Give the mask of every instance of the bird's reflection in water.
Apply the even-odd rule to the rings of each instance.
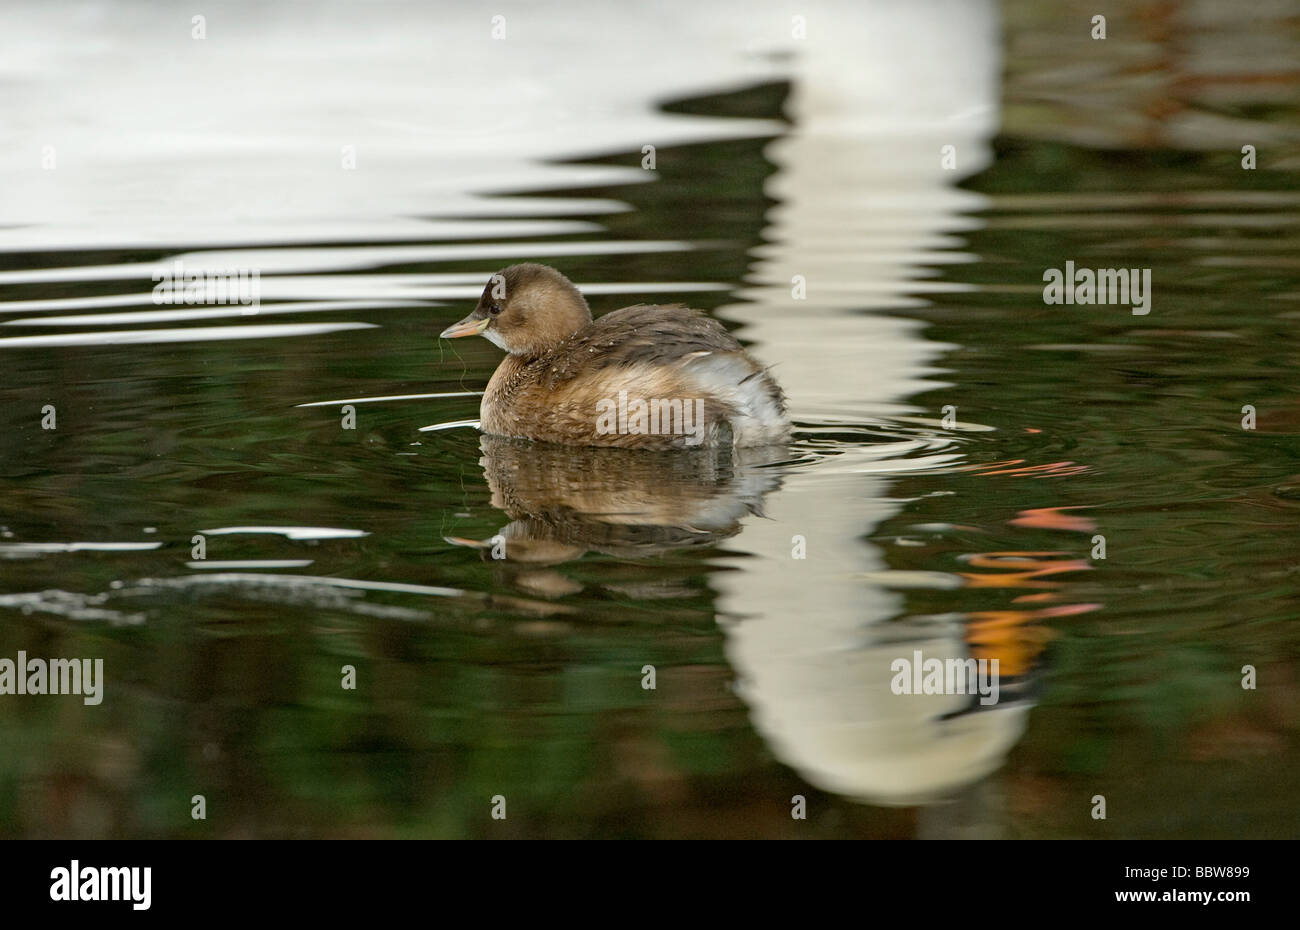
[[[555,597],[580,591],[583,585],[552,568],[592,551],[629,560],[686,548],[711,546],[739,532],[744,518],[762,514],[763,496],[781,485],[781,469],[773,466],[790,459],[786,447],[766,447],[734,450],[656,451],[554,445],[483,435],[481,464],[492,495],[491,503],[511,519],[494,537],[483,541],[449,538],[449,542],[481,548],[485,559],[498,560],[515,584],[533,593]]]
[[[726,623],[727,653],[737,675],[736,693],[750,708],[756,728],[774,754],[813,786],[856,800],[883,805],[926,805],[959,798],[1000,766],[1025,729],[1048,635],[1043,620],[1095,609],[1097,605],[1073,603],[1060,576],[1091,568],[1087,561],[1062,552],[1002,551],[964,557],[965,571],[947,575],[954,597],[962,590],[1006,590],[1014,599],[1005,609],[894,617],[893,622],[865,622],[851,602],[841,604],[827,594],[829,578],[802,589],[793,574],[784,580],[808,610],[795,620],[777,599]],[[781,486],[789,448],[671,452],[561,446],[484,435],[481,462],[494,506],[510,520],[489,540],[449,540],[474,547],[501,569],[500,581],[535,595],[559,599],[585,587],[560,567],[591,552],[633,560],[716,544],[740,533],[748,517],[764,515],[764,498]],[[998,659],[1000,686],[996,704],[985,706],[971,694],[896,694],[892,662],[918,653],[941,660]],[[889,582],[890,573],[866,579],[825,558],[827,570],[861,595],[863,581]],[[667,598],[698,594],[659,579],[628,594]],[[791,528],[776,514],[751,528],[789,540]],[[1076,516],[1058,528],[1091,531],[1092,523]],[[1038,511],[1023,513],[1017,521],[1037,527],[1046,518]],[[947,836],[957,827],[944,821],[931,823],[925,830]],[[787,574],[815,562],[781,562]],[[990,813],[978,807],[980,822]]]

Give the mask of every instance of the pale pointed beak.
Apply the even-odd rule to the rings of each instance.
[[[440,334],[440,338],[458,338],[480,334],[488,327],[491,317],[476,318],[472,313],[471,315],[447,328]]]

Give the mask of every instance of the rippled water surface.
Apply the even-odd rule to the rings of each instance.
[[[1300,827],[1300,545],[1300,213],[1299,12],[1284,5],[1238,20],[1211,4],[1135,4],[1104,45],[1087,38],[1088,10],[1011,4],[887,4],[877,14],[814,4],[810,39],[791,41],[788,12],[672,4],[666,14],[547,3],[515,17],[499,42],[481,10],[237,4],[213,8],[205,41],[149,3],[5,10],[0,117],[15,140],[0,156],[0,656],[102,657],[105,700],[0,695],[0,834],[11,836],[1294,837]],[[501,356],[486,340],[437,341],[437,332],[466,313],[492,271],[519,260],[553,263],[582,287],[597,314],[635,302],[684,302],[711,312],[774,369],[798,423],[792,446],[728,457],[554,448],[480,436],[477,398]],[[1000,660],[1001,700],[891,694],[891,660],[913,655]],[[1065,265],[1151,269],[1152,310],[1043,304],[1043,272]],[[261,307],[156,305],[153,276],[179,259],[187,269],[258,269]],[[207,820],[190,819],[193,795],[207,798]],[[1244,144],[1257,146],[1258,168],[1241,169]]]

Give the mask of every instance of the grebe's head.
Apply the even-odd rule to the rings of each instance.
[[[546,265],[528,263],[509,266],[491,277],[472,314],[440,333],[442,338],[456,338],[473,335],[482,335],[512,355],[536,356],[556,346],[591,322],[591,312],[581,293],[563,274]]]

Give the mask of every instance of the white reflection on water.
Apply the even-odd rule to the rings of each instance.
[[[975,257],[951,251],[985,200],[953,185],[988,164],[997,123],[999,35],[993,3],[920,3],[892,6],[877,29],[820,31],[797,58],[789,109],[795,129],[769,145],[768,156],[778,167],[768,191],[776,199],[741,302],[719,312],[741,322],[792,398],[795,417],[824,423],[924,413],[905,401],[910,395],[941,386],[936,361],[947,346],[921,338],[922,324],[873,311],[916,306],[919,292],[944,289],[943,282],[917,282],[928,266]],[[949,464],[959,456],[946,438],[924,455],[902,443],[847,445],[766,501],[767,521],[752,521],[732,543],[737,571],[712,574],[727,621],[728,653],[740,679],[738,690],[776,756],[819,788],[880,804],[920,804],[948,796],[994,771],[1023,730],[1027,708],[1013,705],[948,718],[967,702],[960,696],[896,696],[889,690],[891,659],[922,647],[927,657],[968,657],[959,624],[899,643],[900,630],[881,627],[902,610],[902,599],[869,576],[886,566],[880,549],[862,538],[904,506],[890,495],[889,472]],[[958,171],[944,171],[939,159],[942,145],[956,146]],[[807,537],[807,559],[790,558],[795,534]],[[807,280],[807,299],[791,296],[795,275]]]
[[[430,305],[420,301],[322,301],[290,302],[252,307],[239,305],[198,307],[193,309],[144,311],[21,318],[0,324],[7,326],[40,326],[44,327],[129,325],[139,323],[187,322],[197,320],[255,316],[363,310],[390,309]],[[84,298],[61,301],[42,301],[22,302],[27,311],[36,309],[30,304],[41,304],[40,309],[54,309],[53,304],[100,305],[101,298]],[[142,302],[137,295],[128,295],[127,303]],[[19,303],[9,303],[5,309],[18,309]]]
[[[426,399],[477,396],[481,396],[483,392],[479,391],[463,391],[459,392],[445,392],[365,397],[313,402],[294,405],[300,408],[370,403],[393,402],[415,399]]]
[[[0,152],[0,175],[6,178],[5,228],[0,229],[0,251],[74,247],[379,241],[547,235],[574,230],[519,231],[519,217],[550,214],[555,205],[536,198],[491,202],[489,193],[652,181],[634,160],[627,167],[557,164],[555,158],[771,133],[781,128],[770,122],[660,113],[655,99],[737,87],[779,77],[783,68],[766,55],[790,33],[784,9],[765,19],[742,3],[697,4],[674,0],[641,10],[595,0],[512,7],[505,41],[490,38],[492,8],[474,4],[397,2],[376,6],[351,2],[216,4],[206,11],[208,38],[191,39],[190,12],[122,0],[82,4],[8,3],[0,7],[0,34],[6,35],[0,120],[11,136]],[[484,217],[511,212],[510,221],[475,220],[475,232],[433,217]],[[342,147],[354,146],[356,169],[343,168]],[[53,148],[55,170],[41,167],[46,145]],[[641,54],[648,45],[669,53]]]
[[[27,558],[56,553],[143,551],[159,549],[163,544],[159,542],[77,542],[69,543],[47,542],[22,542],[18,543],[0,543],[0,558]]]
[[[481,425],[479,419],[465,419],[467,420],[450,421],[424,426],[419,428],[418,432],[434,432],[462,428],[469,428],[478,429]]]
[[[237,526],[201,530],[197,532],[206,535],[262,534],[282,535],[288,539],[298,541],[355,538],[368,536],[368,532],[355,529],[307,526]]]
[[[177,329],[132,330],[100,332],[81,332],[0,338],[0,349],[9,348],[176,343],[245,339],[300,337],[352,330],[375,328],[373,323],[341,322],[330,324],[281,324],[246,326],[200,327]]]
[[[191,569],[213,571],[223,571],[233,569],[251,569],[266,570],[300,568],[304,568],[312,565],[314,560],[301,559],[265,560],[250,559],[252,560],[222,560],[188,561],[184,564]]]
[[[316,587],[336,588],[357,591],[371,591],[403,593],[439,597],[462,597],[471,594],[460,589],[446,587],[334,577],[298,575],[269,575],[257,573],[239,573],[235,572],[215,575],[189,576],[178,578],[145,578],[131,583],[137,587],[172,587],[183,588],[203,585],[268,586],[307,590]]]
[[[687,242],[650,240],[624,241],[605,239],[594,242],[544,242],[504,241],[481,244],[453,244],[410,246],[388,245],[377,246],[216,250],[180,253],[159,261],[132,263],[0,271],[0,285],[17,284],[123,280],[149,280],[155,272],[168,271],[177,260],[193,271],[224,270],[234,267],[255,268],[265,275],[321,271],[365,270],[400,264],[502,259],[524,253],[541,258],[581,255],[643,254],[691,250],[693,246]],[[483,277],[462,272],[439,274],[430,278],[448,284],[472,284]],[[557,203],[568,204],[572,201],[556,199]]]

